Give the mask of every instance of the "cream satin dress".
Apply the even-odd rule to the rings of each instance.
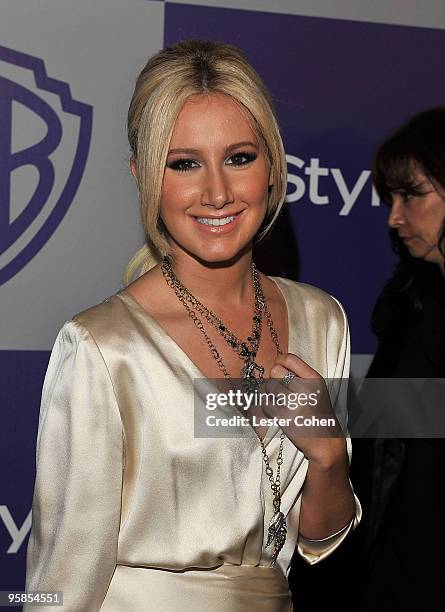
[[[345,530],[321,542],[308,541],[298,534],[301,495],[308,465],[306,457],[285,437],[281,472],[282,510],[287,517],[288,536],[274,569],[270,565],[273,545],[265,548],[268,524],[273,512],[272,494],[257,436],[203,439],[194,436],[193,380],[204,376],[167,333],[124,289],[99,304],[81,312],[63,325],[55,341],[43,386],[36,453],[37,469],[32,509],[32,526],[27,553],[26,590],[63,591],[63,612],[283,612],[293,610],[287,579],[294,548],[312,565],[330,554],[360,521],[361,509],[356,497],[356,516]],[[349,367],[349,334],[344,310],[334,298],[311,286],[271,276],[283,294],[288,308],[289,351],[297,354],[326,378],[347,378]],[[266,437],[266,449],[275,474],[281,429],[271,426]],[[55,607],[26,605],[24,609],[54,612]],[[337,413],[344,427],[346,415]],[[352,443],[347,435],[349,457]]]

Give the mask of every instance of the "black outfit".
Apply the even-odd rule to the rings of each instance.
[[[292,590],[298,593],[299,609],[321,612],[337,607],[344,612],[440,612],[445,611],[445,439],[386,439],[354,438],[350,474],[354,489],[362,504],[363,516],[361,523],[334,556],[314,566],[309,566],[294,554],[290,578]],[[383,304],[385,325],[378,330],[379,346],[367,376],[377,378],[445,378],[445,282],[436,266],[417,261],[412,264],[416,273],[418,294],[415,301],[406,291],[397,291],[391,297],[384,291],[378,302]],[[404,287],[406,278],[402,278],[399,286]]]
[[[360,612],[376,611],[406,612],[424,610],[437,612],[445,610],[445,493],[445,440],[439,438],[429,439],[411,439],[357,440],[353,450],[360,453],[350,473],[354,483],[358,481],[357,493],[363,497],[364,524],[361,533],[361,551],[365,574],[361,600],[356,609]],[[406,292],[399,293],[394,303],[367,376],[382,378],[445,378],[445,280],[434,272],[435,283],[420,283],[417,304],[408,299]]]

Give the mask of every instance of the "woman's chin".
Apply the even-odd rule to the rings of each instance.
[[[204,244],[202,248],[189,247],[175,243],[171,252],[177,254],[181,251],[186,253],[193,258],[205,264],[213,265],[234,263],[239,259],[252,250],[252,240],[248,243],[240,246],[230,245],[217,245],[221,247],[219,249],[216,244],[213,249],[208,247],[210,246]]]

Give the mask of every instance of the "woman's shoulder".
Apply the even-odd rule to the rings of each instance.
[[[74,370],[77,365],[82,368],[82,364],[88,363],[88,367],[99,365],[106,361],[105,357],[109,352],[108,347],[119,346],[119,342],[115,342],[119,335],[117,322],[124,319],[124,314],[116,294],[99,303],[80,311],[65,321],[59,328],[53,343],[48,369],[50,378],[62,367]],[[108,341],[112,336],[113,342]]]
[[[284,294],[289,307],[298,311],[320,316],[327,319],[336,318],[340,320],[346,319],[344,309],[339,300],[327,292],[317,287],[310,284],[295,281],[282,277],[269,276],[275,282]]]
[[[113,340],[126,330],[128,335],[128,324],[131,313],[123,298],[121,296],[123,291],[119,291],[114,294],[97,303],[74,314],[68,324],[79,333],[86,330],[94,339],[98,343],[109,339],[112,334]]]

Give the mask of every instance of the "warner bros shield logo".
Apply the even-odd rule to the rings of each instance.
[[[76,193],[83,175],[90,146],[92,126],[92,106],[72,99],[69,84],[48,75],[43,60],[0,45],[0,286],[6,282],[20,271],[38,252],[54,233],[70,206]]]

